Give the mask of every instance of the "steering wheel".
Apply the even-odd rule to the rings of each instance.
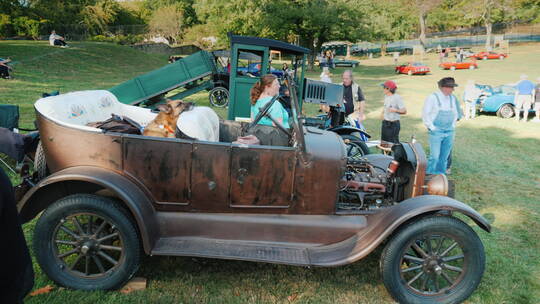
[[[275,95],[263,108],[258,109],[260,110],[259,112],[252,122],[245,127],[244,132],[245,133],[246,133],[255,126],[256,126],[261,119],[266,116],[267,117],[274,123],[276,127],[290,137],[292,137],[292,134],[280,123],[269,115],[269,112],[271,107],[275,102],[278,99],[279,95]]]

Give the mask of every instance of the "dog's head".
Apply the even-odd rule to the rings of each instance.
[[[193,106],[193,103],[189,102],[184,102],[180,100],[168,100],[166,104],[164,104],[157,106],[157,109],[162,113],[163,113],[172,118],[178,118],[178,117],[182,112],[190,110]]]

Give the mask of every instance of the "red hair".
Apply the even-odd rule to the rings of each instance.
[[[260,80],[256,82],[250,90],[250,98],[251,104],[255,105],[260,96],[263,92],[265,88],[271,86],[274,80],[278,79],[275,75],[271,74],[267,74],[263,76],[262,76]]]

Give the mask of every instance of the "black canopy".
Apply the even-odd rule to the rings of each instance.
[[[276,40],[265,38],[254,37],[248,36],[244,36],[229,34],[229,37],[231,41],[231,44],[236,43],[241,44],[263,46],[268,47],[273,50],[281,51],[285,53],[300,54],[307,54],[311,51],[306,48],[291,44]]]

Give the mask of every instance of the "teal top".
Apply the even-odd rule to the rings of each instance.
[[[276,100],[270,109],[268,113],[273,119],[278,120],[282,118],[283,123],[282,124],[286,129],[290,128],[289,123],[289,117],[287,112],[278,100]],[[259,108],[263,108],[273,97],[265,97],[257,100],[256,104],[251,106],[251,118],[253,119],[260,113]],[[273,126],[273,122],[269,118],[265,116],[257,123],[263,125]]]

